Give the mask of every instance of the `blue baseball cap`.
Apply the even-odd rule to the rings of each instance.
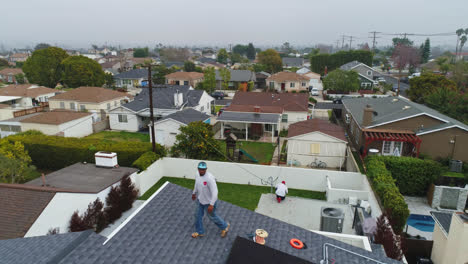
[[[203,169],[203,170],[207,169],[207,164],[204,162],[199,162],[198,167],[198,169]]]

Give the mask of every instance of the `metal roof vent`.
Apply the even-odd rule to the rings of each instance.
[[[398,100],[399,99],[396,98],[392,99],[392,102],[397,102]]]
[[[403,107],[402,110],[406,110],[411,108],[412,107],[407,105]]]

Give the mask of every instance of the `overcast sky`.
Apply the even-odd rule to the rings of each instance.
[[[14,1],[2,1],[1,7],[3,11],[0,17],[0,43],[8,47],[33,46],[40,42],[77,47],[88,47],[92,44],[102,44],[132,46],[148,45],[153,48],[156,43],[182,45],[199,45],[224,46],[230,43],[245,43],[252,42],[258,45],[278,45],[287,41],[294,45],[312,46],[319,43],[334,44],[344,35],[356,36],[353,46],[367,41],[371,46],[370,31],[379,31],[385,33],[410,33],[427,34],[452,32],[461,27],[468,27],[468,0],[462,0],[310,0],[116,0],[16,0]],[[455,36],[430,38],[432,45],[454,44],[456,40]],[[392,36],[381,34],[377,45],[390,44]],[[411,37],[418,45],[425,37]]]

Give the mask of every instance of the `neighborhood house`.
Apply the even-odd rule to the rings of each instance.
[[[266,79],[268,87],[271,91],[286,92],[291,92],[308,91],[309,83],[311,78],[303,75],[298,74],[294,72],[280,72],[272,75]]]
[[[192,87],[195,88],[197,84],[203,81],[204,74],[203,73],[195,72],[174,72],[176,73],[172,73],[165,76],[166,80],[166,84],[173,85],[187,85]]]

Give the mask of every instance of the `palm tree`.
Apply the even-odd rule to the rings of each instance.
[[[457,41],[455,55],[455,60],[457,59],[459,47],[460,38],[464,33],[465,35],[465,30],[461,28],[456,30],[457,37]]]
[[[467,40],[467,36],[465,35],[464,35],[460,38],[460,42],[459,53],[461,54],[463,47]]]

